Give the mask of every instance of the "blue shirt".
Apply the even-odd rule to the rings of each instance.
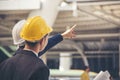
[[[38,56],[40,56],[44,54],[45,52],[51,48],[56,45],[63,40],[63,37],[59,34],[56,35],[48,39],[48,43],[44,50],[39,53]]]

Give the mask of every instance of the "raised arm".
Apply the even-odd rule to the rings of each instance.
[[[70,29],[68,29],[64,32],[62,34],[58,34],[48,39],[48,43],[44,50],[39,53],[38,55],[41,56],[42,55],[48,50],[59,43],[65,38],[69,38],[70,39],[75,37],[74,29],[76,26],[77,25],[73,25]]]

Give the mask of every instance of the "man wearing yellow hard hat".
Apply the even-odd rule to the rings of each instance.
[[[44,20],[44,19],[39,16],[34,16],[36,17],[29,18],[25,23],[23,29],[22,27],[21,35],[20,33],[21,38],[25,40],[25,45],[24,49],[19,52],[21,54],[16,54],[16,55],[6,60],[0,64],[0,79],[3,80],[48,80],[49,76],[49,71],[48,67],[44,64],[42,60],[38,58],[38,53],[43,50],[46,46],[48,41],[48,37],[47,36],[52,30],[52,28],[48,26]]]
[[[38,58],[38,53],[42,50],[43,50],[47,43],[47,36],[52,30],[52,28],[48,26],[44,20],[44,19],[39,16],[34,16],[36,17],[29,18],[24,25],[23,30],[22,28],[21,35],[20,33],[21,38],[25,40],[25,47],[22,51],[21,49],[21,54],[18,54],[8,59],[1,64],[2,65],[3,63],[4,67],[3,66],[1,70],[0,68],[0,79],[3,80],[48,80],[49,75],[49,71],[48,67],[44,64],[42,60]]]
[[[71,38],[75,37],[74,30],[72,29],[75,25],[76,26],[75,24],[73,27],[60,34],[61,33],[56,34],[56,35],[49,37],[47,46],[43,49],[45,50],[43,50],[40,52],[39,52],[38,56],[41,56],[42,55],[48,50],[59,43],[65,38]],[[17,47],[17,50],[14,55],[17,55],[15,54],[19,53],[20,50],[24,48],[24,46],[25,40],[20,37],[20,33],[22,28],[23,28],[23,26],[26,21],[25,19],[18,21],[14,26],[12,30],[12,36],[14,45],[18,46]]]

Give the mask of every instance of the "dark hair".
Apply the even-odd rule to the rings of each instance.
[[[39,42],[34,42],[26,41],[24,42],[31,47],[33,47]]]
[[[25,43],[31,47],[34,47],[36,44],[41,43],[42,40],[48,36],[48,34],[46,34],[43,38],[37,41],[33,42],[27,41],[26,39]]]
[[[88,66],[84,66],[84,70],[88,69],[90,67]]]

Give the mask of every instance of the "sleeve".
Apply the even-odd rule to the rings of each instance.
[[[56,35],[48,39],[48,43],[44,50],[39,53],[38,56],[40,56],[44,54],[45,52],[51,48],[56,45],[63,40],[63,38],[61,34],[56,34]]]

